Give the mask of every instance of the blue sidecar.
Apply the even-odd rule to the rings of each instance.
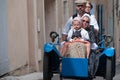
[[[81,79],[88,80],[89,76],[90,76],[89,73],[89,59],[85,58],[65,58],[61,57],[61,55],[59,51],[56,46],[60,46],[59,41],[59,36],[56,32],[52,32],[51,31],[50,36],[52,40],[52,42],[48,43],[47,42],[44,46],[44,51],[43,68],[43,80],[51,80],[53,76],[53,74],[60,74],[60,79],[62,80],[64,78],[70,78]],[[112,47],[102,47],[102,49],[101,53],[99,53],[98,57],[97,55],[99,62],[98,60],[97,66],[98,66],[96,71],[95,72],[95,76],[101,76],[105,78],[107,80],[113,80],[113,78],[115,75],[115,49]],[[58,36],[58,40],[56,44],[55,41],[55,40]],[[96,66],[96,64],[93,65]]]

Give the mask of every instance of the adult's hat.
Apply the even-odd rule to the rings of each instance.
[[[78,5],[83,5],[83,3],[86,3],[86,0],[75,0],[75,4]]]

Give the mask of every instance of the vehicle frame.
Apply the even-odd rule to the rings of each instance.
[[[51,80],[54,74],[59,74],[60,76],[60,80],[62,80],[64,78],[68,78],[88,80],[90,75],[89,74],[89,69],[88,71],[89,63],[88,65],[89,59],[85,58],[68,58],[62,57],[57,46],[59,46],[60,48],[59,35],[55,32],[54,31],[50,33],[50,36],[52,41],[45,44],[44,47],[44,52],[43,69],[43,80]],[[97,69],[94,77],[99,76],[100,76],[106,79],[107,80],[113,80],[113,78],[115,75],[115,49],[112,47],[103,45],[106,43],[104,42],[110,43],[112,39],[111,38],[110,36],[102,35],[103,40],[102,38],[100,49],[102,49],[102,50],[99,54],[98,59],[99,57],[99,61]],[[55,39],[57,38],[58,40]]]

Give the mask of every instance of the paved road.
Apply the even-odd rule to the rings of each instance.
[[[60,80],[59,77],[60,76],[55,74],[53,78],[51,79],[54,80]],[[92,80],[106,80],[101,77],[97,77],[94,79]],[[65,80],[77,80],[75,79],[62,79]]]
[[[23,76],[9,76],[4,78],[0,78],[0,80],[43,80],[43,73],[42,72],[35,72],[35,73],[27,74],[27,75],[23,75]],[[120,61],[119,64],[116,66],[116,74],[113,80],[120,80]],[[55,74],[54,77],[52,78],[52,80],[61,80],[59,79],[59,75],[58,74],[57,75]],[[102,77],[97,77],[95,79],[92,80],[105,80],[105,79],[103,79]],[[63,80],[71,80],[71,79],[63,79]],[[73,79],[72,80],[73,80]]]
[[[116,74],[114,78],[114,80],[120,80],[120,62],[116,67]]]

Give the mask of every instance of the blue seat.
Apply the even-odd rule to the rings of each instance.
[[[88,59],[84,58],[62,58],[62,69],[61,76],[64,77],[77,78],[87,78],[88,76]]]

